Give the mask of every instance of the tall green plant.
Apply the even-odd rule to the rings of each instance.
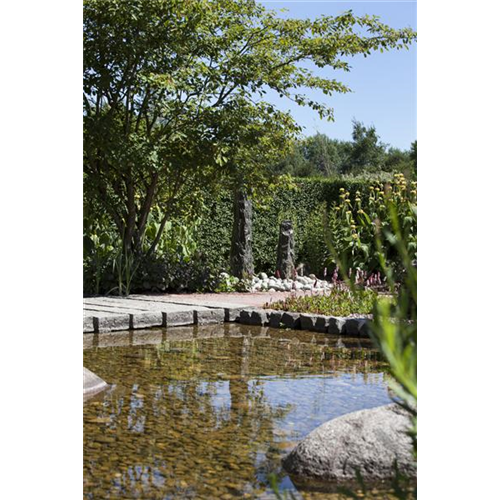
[[[380,255],[380,249],[384,252],[386,263],[386,270],[390,268],[396,273],[402,273],[404,265],[402,259],[390,235],[390,230],[393,223],[389,207],[393,207],[399,221],[400,229],[405,239],[409,255],[414,258],[416,254],[416,214],[413,208],[416,204],[417,188],[414,180],[409,185],[403,174],[395,174],[391,183],[373,183],[369,188],[369,196],[364,195],[359,191],[352,193],[344,188],[340,188],[340,201],[334,205],[329,215],[329,237],[332,248],[332,261],[339,266],[344,266],[348,269],[360,269],[369,273],[381,270]]]

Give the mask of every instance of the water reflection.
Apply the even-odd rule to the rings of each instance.
[[[218,325],[214,327],[184,328],[84,337],[84,364],[113,386],[110,390],[84,404],[84,495],[89,499],[123,498],[160,499],[183,498],[255,498],[268,493],[267,475],[272,471],[278,475],[284,487],[292,485],[280,467],[281,458],[300,439],[318,425],[331,418],[354,410],[376,406],[389,402],[384,372],[385,368],[367,340],[359,339],[339,339],[328,335],[284,331],[238,325]]]

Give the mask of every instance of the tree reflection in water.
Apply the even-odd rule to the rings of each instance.
[[[294,383],[294,377],[328,373],[333,377],[346,372],[380,373],[383,368],[376,353],[353,340],[358,345],[338,347],[331,337],[305,332],[286,332],[246,327],[226,327],[175,329],[146,334],[149,338],[137,334],[102,337],[103,345],[116,344],[109,347],[100,347],[101,339],[93,339],[93,345],[84,351],[85,365],[113,386],[112,390],[84,404],[84,493],[88,499],[122,498],[214,498],[253,497],[267,488],[266,476],[270,472],[281,473],[280,461],[287,438],[278,429],[278,423],[286,419],[292,408],[292,404],[273,404],[265,394],[265,385],[268,376],[290,377],[290,384]]]

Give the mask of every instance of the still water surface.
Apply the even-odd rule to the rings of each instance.
[[[332,418],[357,410],[374,407],[390,402],[387,386],[386,367],[368,340],[340,338],[322,334],[225,324],[217,326],[176,328],[84,336],[84,365],[112,385],[109,390],[84,403],[84,498],[93,500],[114,499],[196,499],[273,498],[267,476],[276,474],[281,490],[292,490],[297,498],[314,499],[338,498],[332,494],[297,491],[292,481],[281,468],[281,459],[301,439],[319,425]]]

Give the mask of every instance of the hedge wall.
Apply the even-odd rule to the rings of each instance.
[[[283,189],[277,192],[271,202],[264,207],[254,206],[253,225],[253,253],[256,272],[274,273],[276,266],[276,252],[280,222],[287,218],[293,221],[295,230],[296,264],[304,263],[308,271],[321,274],[326,263],[327,251],[324,239],[322,218],[324,209],[339,199],[340,187],[353,193],[359,191],[366,197],[370,182],[365,180],[315,179],[301,179],[295,181],[296,189]],[[214,264],[229,270],[229,259],[233,218],[231,193],[225,191],[217,199],[206,202],[201,225],[197,237],[198,249]]]

